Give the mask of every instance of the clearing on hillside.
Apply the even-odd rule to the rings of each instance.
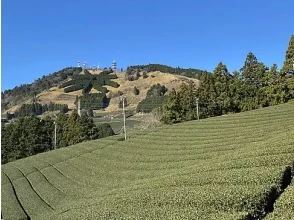
[[[119,141],[116,136],[83,143],[30,157],[2,165],[2,214],[4,219],[24,219],[28,217],[32,219],[170,219],[260,219],[273,208],[271,202],[286,187],[291,180],[289,173],[293,172],[294,148],[294,102],[238,114],[227,115],[198,121],[194,121],[158,128],[146,133],[142,132],[125,141]],[[278,208],[275,212],[282,212],[284,208]],[[291,189],[284,192],[293,195]]]

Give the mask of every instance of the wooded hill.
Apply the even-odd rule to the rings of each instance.
[[[96,71],[94,70],[83,70],[79,68],[72,67],[61,70],[48,76],[44,76],[31,84],[26,84],[18,86],[13,89],[2,92],[2,111],[16,112],[24,104],[30,104],[37,102],[43,105],[56,104],[61,104],[66,105],[70,109],[76,108],[77,101],[77,96],[81,97],[81,105],[87,108],[97,109],[104,108],[108,106],[107,111],[114,111],[119,109],[118,104],[118,97],[123,94],[126,96],[129,102],[128,108],[135,110],[138,104],[145,98],[149,88],[153,85],[160,83],[165,85],[170,90],[179,87],[182,82],[186,82],[192,80],[197,84],[197,80],[175,74],[164,73],[160,72],[166,70],[161,67],[173,68],[163,65],[156,65],[147,71],[154,71],[152,72],[146,72],[146,70],[139,70],[134,73],[117,72],[115,75],[111,70]],[[133,89],[137,89],[137,94],[133,94]],[[178,74],[185,73],[178,71]],[[94,106],[93,103],[99,103]],[[97,96],[99,100],[97,101]]]

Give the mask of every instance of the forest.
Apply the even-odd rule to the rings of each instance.
[[[201,70],[197,69],[189,68],[188,69],[177,67],[176,68],[165,65],[159,64],[150,64],[146,65],[138,65],[128,66],[126,72],[127,75],[133,75],[142,71],[143,71],[143,73],[149,72],[158,71],[165,73],[175,74],[177,75],[181,75],[192,78],[200,79],[203,73],[209,73],[206,71]]]
[[[257,57],[251,52],[249,52],[243,66],[240,71],[236,71],[231,74],[228,71],[226,65],[220,62],[214,70],[212,74],[204,73],[200,79],[200,86],[197,87],[191,83],[188,85],[184,83],[178,91],[173,90],[168,96],[167,100],[163,105],[163,114],[162,121],[168,124],[197,119],[197,101],[199,106],[199,117],[204,118],[223,115],[225,114],[242,112],[270,106],[285,103],[294,98],[294,77],[293,73],[294,65],[294,36],[292,36],[287,50],[283,67],[279,70],[275,63],[270,67],[265,66],[262,62],[258,61]]]
[[[84,115],[79,116],[76,110],[74,110],[69,116],[62,113],[57,114],[56,118],[51,118],[47,116],[42,119],[34,115],[20,118],[14,122],[1,127],[1,163],[4,164],[12,161],[30,156],[47,151],[54,150],[55,146],[54,139],[54,123],[56,123],[56,149],[65,147],[89,140],[93,140],[113,135],[115,134],[109,124],[102,124],[98,126],[95,125],[92,118],[84,114]]]

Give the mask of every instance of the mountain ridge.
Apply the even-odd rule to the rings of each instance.
[[[155,84],[160,83],[166,86],[170,89],[174,88],[177,89],[182,82],[194,81],[197,85],[199,81],[195,78],[186,77],[187,70],[190,75],[193,73],[197,73],[198,78],[204,71],[196,69],[189,69],[173,68],[168,66],[156,64],[150,64],[148,65],[131,66],[124,72],[116,72],[117,79],[111,80],[121,85],[117,88],[114,88],[108,85],[104,86],[109,92],[105,94],[110,98],[110,105],[105,111],[114,111],[119,109],[115,106],[119,96],[117,93],[124,93],[130,100],[129,108],[134,109],[140,101],[142,101],[145,97],[149,87]],[[12,89],[6,90],[1,93],[1,101],[2,107],[1,112],[4,113],[6,112],[13,113],[19,109],[22,104],[27,104],[36,101],[42,104],[48,104],[51,102],[58,104],[67,104],[71,110],[75,107],[76,96],[83,96],[82,89],[65,93],[63,88],[58,88],[63,83],[69,80],[76,75],[83,75],[90,74],[95,76],[106,70],[83,69],[79,67],[67,67],[63,69],[38,79],[30,84],[23,84]],[[131,95],[134,86],[140,90],[140,95],[136,96]],[[136,75],[138,76],[136,80],[131,80],[127,78],[131,75]],[[99,93],[96,89],[92,88],[89,93],[92,94]],[[175,70],[173,75],[171,72]],[[168,72],[159,71],[164,70]]]

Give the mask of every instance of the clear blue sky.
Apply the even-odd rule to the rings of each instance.
[[[2,0],[2,91],[24,83],[30,83],[38,78],[68,66],[76,66],[78,61],[87,61],[89,65],[97,65],[99,61],[101,67],[110,67],[112,60],[116,60],[119,68],[125,68],[129,65],[157,63],[188,68],[197,68],[212,71],[221,60],[226,65],[230,71],[239,70],[244,63],[247,53],[251,51],[256,55],[258,59],[268,65],[275,63],[281,68],[290,37],[294,31],[294,0],[279,1],[275,0],[175,0],[168,1],[150,0],[54,0],[47,1],[33,0]]]

